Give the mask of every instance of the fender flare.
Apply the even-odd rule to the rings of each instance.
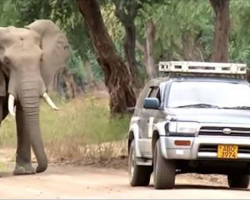
[[[133,138],[135,142],[135,149],[136,157],[142,158],[140,157],[142,157],[139,147],[139,126],[137,124],[133,124],[130,128],[129,130],[128,143],[129,141],[129,137],[130,139],[133,135]]]
[[[158,137],[160,142],[160,144],[162,155],[164,158],[168,158],[167,152],[167,148],[166,141],[164,136],[166,136],[166,134],[165,125],[169,122],[167,121],[162,121],[164,122],[160,122],[156,124],[155,123],[153,134],[153,139],[154,137]],[[152,145],[153,148],[153,143]],[[153,142],[153,140],[151,141]],[[157,136],[156,135],[157,133]]]

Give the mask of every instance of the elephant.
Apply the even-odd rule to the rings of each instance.
[[[17,136],[17,143],[15,167],[13,173],[15,175],[26,175],[44,172],[48,166],[48,160],[45,152],[41,134],[39,118],[40,102],[42,98],[54,109],[58,109],[48,94],[48,88],[52,82],[57,71],[64,67],[69,57],[69,46],[67,38],[55,23],[50,20],[39,19],[28,25],[21,28],[12,26],[4,27],[0,27],[0,124],[6,117],[9,114],[15,117]],[[31,161],[31,149],[33,151],[37,161],[37,167],[33,168]]]

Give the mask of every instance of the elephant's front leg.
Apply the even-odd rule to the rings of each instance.
[[[31,160],[31,146],[29,137],[27,134],[26,127],[23,114],[23,111],[20,105],[17,105],[16,119],[17,131],[17,142],[16,161],[16,166],[14,171],[14,175],[24,175],[33,174],[35,173],[35,169],[32,167]]]

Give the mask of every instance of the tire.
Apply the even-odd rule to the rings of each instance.
[[[150,182],[150,178],[152,171],[152,167],[150,166],[140,166],[136,164],[136,159],[135,148],[134,139],[131,143],[130,147],[129,158],[129,173],[130,185],[134,187],[135,186],[148,186]]]
[[[248,188],[249,184],[249,175],[240,175],[234,174],[236,175],[228,175],[228,184],[230,188]]]
[[[163,157],[160,148],[160,141],[158,140],[155,146],[154,151],[153,164],[154,162],[153,168],[154,166],[154,185],[155,189],[170,189],[174,188],[175,184],[175,179],[176,171],[175,162],[172,160],[168,160],[164,158]]]

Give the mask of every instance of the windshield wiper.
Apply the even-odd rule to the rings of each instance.
[[[221,107],[221,109],[233,109],[246,110],[250,110],[250,106],[237,106],[235,107]]]
[[[186,108],[190,107],[199,108],[219,108],[219,107],[215,105],[202,103],[197,103],[199,104],[192,104],[186,105],[175,107],[176,108]]]

